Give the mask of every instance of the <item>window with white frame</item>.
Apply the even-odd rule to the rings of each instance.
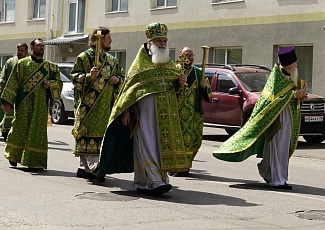
[[[85,0],[68,0],[68,16],[67,14],[68,19],[67,21],[68,23],[67,28],[67,32],[70,33],[83,33],[84,31],[85,8]]]
[[[213,63],[222,64],[241,64],[242,62],[242,49],[240,48],[216,48],[214,49],[213,58]]]
[[[33,11],[33,18],[45,18],[46,4],[46,0],[34,0]]]
[[[157,0],[157,7],[163,7],[176,6],[177,4],[177,0]]]
[[[115,11],[113,12],[118,11],[116,12],[121,11],[127,11],[128,9],[128,0],[110,0],[109,3],[110,1],[110,6],[109,11]]]
[[[302,79],[306,81],[306,89],[308,93],[312,93],[312,87],[313,59],[313,55],[314,49],[313,51],[313,46],[295,46],[295,50],[297,57],[298,61],[298,65],[299,79]]]
[[[13,22],[15,18],[15,0],[0,0],[0,22]]]

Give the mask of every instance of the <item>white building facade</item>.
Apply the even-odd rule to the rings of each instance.
[[[182,47],[187,46],[193,48],[195,55],[195,62],[199,64],[202,60],[202,51],[201,46],[209,46],[208,63],[234,64],[239,63],[264,65],[270,68],[277,62],[276,51],[283,46],[295,46],[298,57],[299,78],[305,79],[309,92],[325,96],[324,86],[325,64],[325,1],[321,0],[174,0],[0,0],[0,64],[3,65],[5,61],[15,53],[17,43],[22,42],[29,44],[32,39],[39,37],[45,39],[47,44],[46,55],[47,59],[58,62],[73,62],[76,56],[88,47],[88,37],[97,26],[110,26],[112,38],[112,53],[117,56],[121,64],[127,71],[140,47],[146,41],[145,30],[146,25],[156,20],[165,23],[169,30],[168,34],[170,54],[173,59],[177,59],[178,52]]]

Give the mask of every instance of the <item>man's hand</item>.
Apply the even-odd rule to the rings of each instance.
[[[45,89],[47,89],[50,85],[50,81],[49,80],[45,80],[43,84]]]
[[[6,114],[9,113],[12,108],[11,104],[9,102],[5,101],[4,104],[3,103],[1,107],[2,109]]]
[[[113,85],[119,83],[119,81],[120,81],[118,77],[114,76],[111,76],[109,80],[109,84]]]
[[[91,78],[94,78],[98,76],[99,74],[99,72],[98,67],[92,67],[91,71],[90,69],[90,74]]]
[[[130,120],[130,112],[127,110],[123,112],[121,117],[121,121],[123,125],[127,126],[129,124]]]
[[[179,78],[179,84],[180,86],[184,86],[186,84],[187,80],[187,78],[185,74],[182,74]]]
[[[200,85],[203,89],[207,87],[207,80],[205,78],[200,80]]]
[[[302,101],[306,100],[308,98],[308,94],[306,93],[305,89],[299,89],[301,90],[296,90],[295,93],[296,93],[296,97]]]

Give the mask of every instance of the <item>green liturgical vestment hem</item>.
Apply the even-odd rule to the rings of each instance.
[[[281,127],[278,117],[282,110],[287,106],[289,107],[292,124],[291,140],[290,147],[290,156],[292,155],[297,145],[300,129],[300,110],[297,105],[297,101],[294,97],[295,83],[290,79],[288,80],[276,63],[271,72],[267,82],[259,98],[247,123],[238,131],[218,148],[212,153],[215,157],[222,160],[235,162],[242,161],[255,154],[259,157],[263,157],[263,149],[265,140],[269,140]]]

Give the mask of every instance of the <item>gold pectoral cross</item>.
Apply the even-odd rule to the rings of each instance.
[[[181,68],[180,69],[182,75],[185,74],[185,64],[189,65],[190,64],[190,60],[188,59],[184,53],[183,53],[179,55],[179,59],[177,60],[176,61],[177,64],[180,64]],[[186,82],[185,87],[186,87],[185,91],[189,90],[188,89],[188,85]]]

